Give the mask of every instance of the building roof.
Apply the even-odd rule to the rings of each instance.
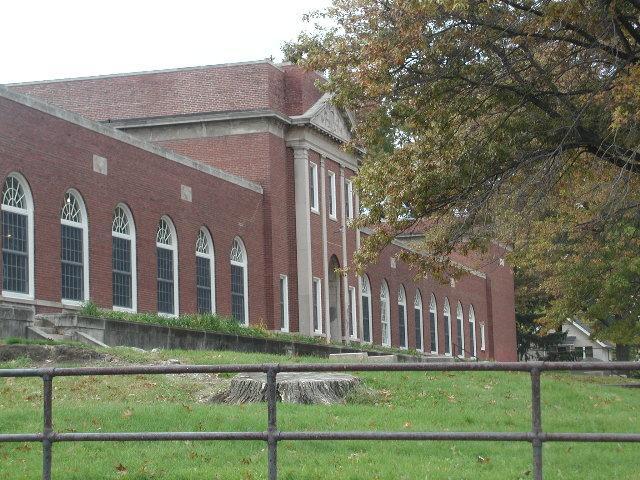
[[[312,106],[321,95],[314,83],[322,78],[319,74],[304,72],[298,67],[287,65],[276,65],[267,59],[260,61],[109,75],[14,84],[8,85],[14,91],[36,97],[66,110],[74,112],[96,121],[119,120],[253,110],[269,110],[291,115],[300,115]]]
[[[570,323],[576,327],[580,331],[589,337],[593,341],[594,341],[599,345],[604,348],[610,349],[615,347],[609,342],[597,340],[591,338],[592,333],[589,327],[582,323],[577,320],[570,320]]]

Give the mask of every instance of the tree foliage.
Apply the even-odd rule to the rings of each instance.
[[[552,301],[543,319],[556,324],[575,314],[598,326],[597,333],[626,341],[638,341],[640,277],[638,230],[640,226],[640,0],[335,0],[329,9],[310,15],[309,20],[318,22],[314,31],[285,46],[286,57],[308,68],[327,72],[328,81],[322,87],[333,94],[337,105],[357,112],[353,145],[367,151],[356,183],[364,213],[355,224],[374,228],[375,235],[367,237],[357,257],[360,266],[374,259],[377,251],[400,233],[419,224],[428,226],[420,249],[427,254],[405,256],[424,271],[445,272],[451,251],[483,250],[494,239],[513,245],[515,263],[537,270]]]

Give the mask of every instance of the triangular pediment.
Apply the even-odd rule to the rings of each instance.
[[[330,95],[324,95],[309,112],[310,116],[309,122],[317,128],[342,141],[347,142],[351,139],[351,121],[348,115],[343,112],[330,102]]]

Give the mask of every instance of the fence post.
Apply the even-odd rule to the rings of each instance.
[[[51,480],[52,458],[52,435],[53,431],[52,418],[52,378],[48,373],[42,376],[43,382],[43,414],[44,422],[42,446],[43,452],[43,469],[42,476],[43,480]]]
[[[276,377],[279,369],[277,365],[270,365],[267,370],[267,388],[268,428],[267,432],[268,454],[268,480],[277,480],[277,393]]]
[[[536,480],[543,480],[542,448],[541,434],[542,430],[541,411],[541,395],[540,380],[541,372],[538,367],[534,367],[531,371],[532,405],[532,429],[533,437],[532,441],[534,478]]]

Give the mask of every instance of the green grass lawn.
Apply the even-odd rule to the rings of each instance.
[[[372,373],[361,374],[367,386],[378,391],[374,396],[356,396],[349,404],[336,406],[315,406],[280,404],[277,411],[280,430],[521,431],[530,430],[530,383],[528,374],[508,373]],[[266,429],[266,405],[260,404],[237,406],[199,403],[194,399],[205,386],[184,378],[172,378],[162,375],[141,375],[126,377],[90,377],[54,379],[54,426],[57,431],[237,431]],[[474,442],[283,442],[279,444],[280,479],[531,479],[531,445],[522,443]],[[266,479],[266,445],[262,442],[165,442],[161,443],[63,443],[54,445],[54,479]],[[612,386],[623,381],[617,378],[577,376],[551,373],[542,376],[543,428],[550,431],[605,432],[640,432],[640,390]],[[626,444],[545,444],[544,448],[545,479],[640,479],[640,445]],[[38,379],[0,379],[0,431],[4,433],[39,432],[42,424],[42,382]],[[137,353],[127,349],[116,349],[117,356],[135,363],[174,358],[198,364],[322,361],[310,358],[286,358],[269,355],[216,352],[165,351],[155,354]],[[0,479],[40,478],[41,446],[35,444],[0,444]],[[26,359],[0,365],[5,368],[29,365]]]

